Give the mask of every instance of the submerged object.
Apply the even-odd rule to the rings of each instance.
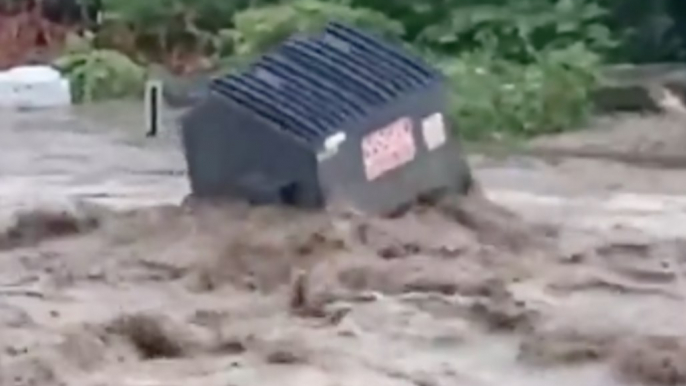
[[[367,213],[388,214],[424,195],[445,190],[457,192],[466,189],[470,179],[469,169],[463,159],[457,139],[453,137],[445,117],[448,92],[442,75],[419,60],[371,35],[339,23],[330,23],[321,34],[310,36],[294,36],[255,62],[244,72],[214,79],[210,84],[208,94],[181,119],[182,136],[192,193],[195,198],[237,197],[255,203],[292,205],[302,207],[321,208],[335,201]]]
[[[36,65],[14,67],[5,71],[0,71],[0,108],[9,109],[39,109],[69,106],[72,102],[71,90],[69,81],[56,70],[50,66]]]

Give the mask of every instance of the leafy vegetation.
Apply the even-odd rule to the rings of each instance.
[[[488,138],[496,140],[558,132],[577,127],[584,122],[591,112],[590,93],[597,81],[598,57],[579,44],[567,48],[540,52],[532,62],[523,64],[491,56],[487,49],[461,55],[459,61],[449,60],[441,67],[448,76],[453,86],[452,121],[457,123],[462,135],[474,139]]]
[[[679,36],[679,22],[671,17],[679,0],[518,0],[145,0],[104,0],[104,17],[89,50],[66,54],[59,64],[68,73],[80,100],[88,101],[139,93],[144,71],[140,68],[150,62],[162,63],[179,73],[210,67],[208,63],[223,66],[224,70],[235,70],[292,34],[315,31],[329,20],[336,20],[364,28],[408,47],[445,71],[454,95],[450,113],[463,135],[472,138],[493,138],[529,136],[579,127],[591,112],[590,94],[598,80],[598,69],[603,62],[635,58],[648,51],[652,60],[681,58],[685,31]],[[686,9],[682,9],[679,17],[686,19]]]
[[[121,53],[113,50],[102,49],[83,52],[77,52],[71,53],[57,60],[55,64],[62,72],[66,74],[72,86],[74,102],[92,102],[115,98],[123,98],[138,95],[142,93],[145,77],[145,72],[143,68]]]

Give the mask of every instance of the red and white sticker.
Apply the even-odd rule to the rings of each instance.
[[[363,138],[362,143],[363,162],[367,179],[372,180],[413,160],[416,155],[416,147],[413,135],[412,122],[410,118],[405,117],[400,119],[385,127],[375,131]]]

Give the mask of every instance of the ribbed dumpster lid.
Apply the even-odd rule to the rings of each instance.
[[[211,85],[211,89],[276,124],[279,128],[310,144],[318,144],[329,136],[354,120],[364,118],[369,111],[389,104],[409,93],[441,80],[439,73],[396,48],[384,43],[373,37],[339,23],[330,23],[322,34],[316,36],[291,38],[256,62],[245,72],[217,79]]]
[[[376,57],[374,64],[387,65],[389,69],[394,69],[419,82],[424,83],[443,79],[442,74],[418,58],[414,57],[394,46],[386,43],[371,35],[337,22],[330,22],[325,29],[325,36],[330,36],[350,44],[353,49],[364,51],[365,53]]]

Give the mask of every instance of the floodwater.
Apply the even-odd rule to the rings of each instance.
[[[686,169],[644,167],[616,161],[562,157],[555,160],[518,156],[498,158],[472,154],[471,162],[486,198],[478,195],[422,206],[396,219],[374,219],[348,213],[305,213],[284,209],[239,206],[179,207],[188,190],[183,161],[171,113],[161,138],[145,139],[141,107],[121,102],[69,111],[4,112],[0,128],[0,210],[6,230],[0,234],[0,385],[168,386],[173,385],[321,385],[325,386],[560,385],[604,386],[638,384],[676,385],[686,383],[686,327],[683,314],[686,291],[684,284],[686,198]],[[642,136],[578,133],[563,140],[566,145],[580,148],[606,145],[636,151],[633,141],[667,137],[658,119],[636,118],[608,123],[614,131],[641,132]],[[672,140],[682,134],[681,125],[670,120]]]
[[[15,112],[3,112],[3,122],[0,130],[3,147],[0,157],[0,174],[3,180],[0,190],[0,203],[14,205],[16,201],[54,200],[69,197],[80,197],[84,199],[129,205],[146,202],[174,202],[184,195],[187,189],[184,179],[178,177],[184,173],[183,159],[175,131],[175,118],[179,114],[172,112],[165,121],[165,131],[160,138],[150,139],[145,137],[144,109],[133,103],[121,102],[72,110],[62,110]]]

